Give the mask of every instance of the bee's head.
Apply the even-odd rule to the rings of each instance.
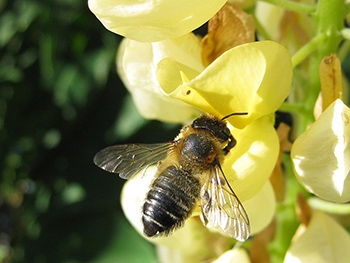
[[[191,126],[192,128],[197,129],[204,129],[209,131],[222,142],[228,141],[231,135],[230,131],[227,126],[225,121],[215,117],[207,115],[202,115],[202,116],[194,120]]]
[[[203,115],[193,121],[191,127],[195,129],[204,129],[209,131],[222,143],[227,142],[227,144],[224,150],[226,154],[236,145],[236,141],[234,137],[232,135],[225,121],[225,119],[231,116],[236,115],[246,115],[249,113],[234,113],[229,115],[228,115],[221,119],[218,118],[213,116],[207,115]]]

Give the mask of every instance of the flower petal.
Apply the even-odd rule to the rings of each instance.
[[[298,237],[292,244],[287,252],[284,263],[310,263],[308,262],[326,263],[330,262],[345,263],[349,261],[350,255],[350,237],[346,230],[330,217],[321,211],[315,211],[305,232]]]
[[[293,161],[295,173],[298,180],[307,190],[322,198],[327,200],[341,203],[350,201],[350,177],[349,175],[350,169],[350,110],[339,98],[329,106],[311,126],[308,130],[299,136],[295,141],[291,150],[291,157]]]
[[[125,215],[128,220],[137,231],[143,236],[143,226],[141,221],[142,213],[141,215],[142,210],[141,210],[150,185],[152,181],[157,170],[156,166],[146,168],[148,169],[140,172],[131,179],[126,182],[123,187],[121,194],[121,205]]]
[[[223,254],[216,260],[211,263],[230,263],[234,262],[245,263],[249,263],[251,262],[247,253],[244,249],[240,248],[238,249],[234,248],[234,249],[227,251]]]
[[[233,148],[228,156],[227,156],[223,165],[223,169],[227,178],[241,201],[244,201],[254,196],[264,186],[275,166],[279,151],[279,142],[277,134],[270,120],[270,116],[266,116],[257,120],[243,129],[233,129],[232,133],[238,144]]]
[[[275,214],[276,203],[274,191],[270,181],[267,181],[260,191],[254,196],[250,199],[243,202],[243,205],[249,217],[251,225],[251,235],[258,233],[268,226],[272,219]]]
[[[242,128],[260,117],[276,111],[289,94],[292,76],[292,67],[290,55],[286,49],[278,43],[270,41],[262,41],[238,46],[229,50],[224,53],[205,69],[200,75],[188,82],[184,83],[172,92],[166,92],[171,96],[184,101],[203,111],[209,112],[220,116],[224,116],[236,112],[249,112],[248,118],[241,118],[235,123],[235,127]]]
[[[130,92],[139,111],[145,118],[161,120],[171,122],[184,122],[192,119],[194,115],[198,115],[198,111],[191,106],[179,100],[171,98],[164,93],[160,86],[158,79],[168,60],[175,58],[182,67],[176,68],[176,74],[170,72],[166,77],[167,83],[178,83],[177,86],[182,82],[179,71],[182,70],[188,74],[193,74],[190,72],[199,72],[203,70],[203,66],[201,63],[201,49],[199,40],[192,34],[189,34],[180,38],[152,43],[144,43],[138,42],[128,39],[124,39],[120,46],[117,57],[118,72],[124,84]],[[174,65],[168,67],[172,68],[174,73]]]
[[[194,0],[190,1],[184,0],[179,0],[175,2],[171,0],[163,0],[159,1],[151,0],[134,1],[122,0],[117,0],[113,1],[107,0],[89,0],[88,3],[90,9],[107,29],[113,32],[134,40],[141,41],[157,41],[174,38],[187,34],[200,26],[210,19],[225,3],[225,0],[219,0],[215,1],[209,0]]]
[[[187,219],[183,228],[177,230],[171,235],[167,237],[161,237],[150,240],[157,245],[157,253],[159,257],[159,262],[183,263],[186,262],[206,262],[216,257],[228,249],[232,246],[232,239],[228,238],[216,233],[209,232],[198,217],[192,217]]]

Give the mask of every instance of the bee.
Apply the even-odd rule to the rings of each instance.
[[[189,125],[184,126],[177,137],[173,141],[165,143],[143,144],[130,144],[110,146],[97,153],[94,158],[94,163],[99,167],[109,172],[118,174],[122,178],[127,179],[131,178],[137,173],[151,165],[157,165],[157,171],[145,199],[142,210],[142,219],[144,234],[148,237],[154,237],[164,235],[168,235],[174,230],[183,226],[185,221],[192,213],[198,202],[200,202],[201,210],[201,218],[204,225],[208,225],[221,231],[241,242],[245,241],[250,236],[250,223],[246,211],[228,182],[221,167],[225,157],[237,143],[227,126],[225,119],[234,115],[244,115],[248,113],[233,113],[221,119],[214,116],[205,114],[197,118]]]

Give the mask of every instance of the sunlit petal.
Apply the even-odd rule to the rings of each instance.
[[[131,1],[125,0],[117,0],[113,1],[107,0],[89,0],[88,3],[90,9],[107,29],[113,32],[134,40],[141,41],[157,41],[174,38],[187,34],[200,26],[210,19],[224,4],[226,0],[194,0],[190,1],[182,0],[175,1],[169,0],[154,1],[154,0]]]
[[[252,197],[264,186],[275,166],[279,150],[279,142],[277,134],[273,127],[269,115],[257,120],[250,125],[241,130],[237,129],[232,130],[233,136],[237,139],[237,144],[226,158],[223,167],[225,173],[231,185],[242,201],[246,200]]]
[[[340,263],[345,263],[349,262],[350,256],[350,237],[346,230],[330,217],[320,211],[314,212],[310,222],[306,229],[306,231],[297,238],[292,244],[287,252],[284,263],[308,263],[312,262],[323,263],[335,262]]]
[[[291,155],[294,165],[294,169],[298,180],[307,190],[326,200],[337,202],[346,202],[350,201],[350,178],[349,174],[350,168],[350,110],[342,101],[338,99],[329,106],[311,126],[309,129],[298,137],[292,146]]]
[[[205,69],[200,75],[188,82],[184,83],[178,88],[172,92],[167,92],[170,96],[184,101],[194,106],[203,111],[209,112],[220,116],[224,116],[236,112],[247,112],[250,114],[245,118],[239,118],[235,125],[237,128],[242,128],[260,117],[276,111],[289,93],[290,89],[292,74],[292,66],[290,56],[286,49],[277,43],[269,41],[263,41],[238,46],[229,50],[224,53]]]
[[[244,263],[248,263],[252,262],[250,261],[248,253],[243,249],[234,249],[227,251],[223,254],[216,260],[211,263],[231,263],[235,262]]]
[[[124,39],[119,49],[117,57],[118,72],[125,85],[132,95],[134,101],[139,111],[145,118],[161,120],[171,122],[184,122],[190,120],[195,116],[198,116],[198,111],[191,106],[179,100],[167,96],[160,86],[159,77],[163,84],[166,90],[168,83],[180,85],[182,81],[180,74],[180,69],[190,75],[202,71],[204,67],[201,63],[201,53],[200,42],[192,33],[176,39],[150,43],[143,43],[127,39]],[[169,70],[163,78],[164,68],[168,68],[173,69],[172,74]],[[167,63],[167,61],[172,61],[176,57],[176,63]],[[181,66],[174,69],[174,64]]]
[[[143,227],[141,219],[142,215],[142,207],[150,185],[152,181],[157,170],[155,166],[148,168],[145,172],[141,172],[136,175],[130,180],[125,183],[121,193],[121,203],[124,213],[126,217],[136,230],[143,236]]]
[[[249,217],[251,226],[251,235],[258,233],[264,229],[271,221],[275,213],[276,204],[275,195],[271,183],[267,180],[265,184],[262,188],[257,194],[250,199],[243,202],[243,205]]]

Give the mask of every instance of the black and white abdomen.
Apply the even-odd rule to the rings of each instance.
[[[144,228],[144,234],[149,237],[161,235],[166,235],[176,228],[181,227],[186,219],[190,216],[200,195],[200,191],[201,185],[199,179],[173,165],[171,165],[159,174],[152,184],[150,190],[147,195],[143,208],[142,221]]]

